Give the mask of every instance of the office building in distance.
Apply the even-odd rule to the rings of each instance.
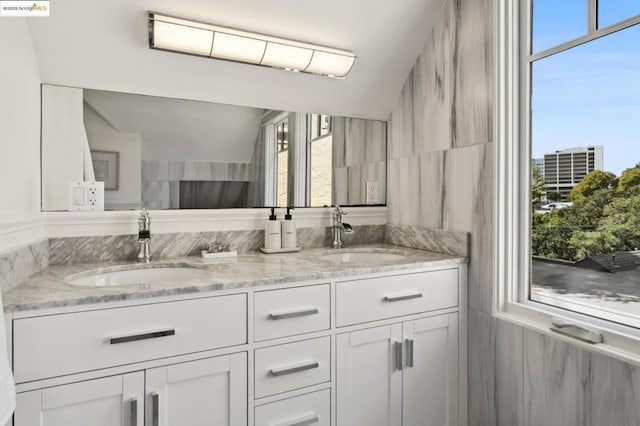
[[[555,192],[560,193],[560,201],[569,201],[570,192],[587,174],[595,170],[603,170],[603,146],[576,147],[557,151],[550,153],[544,155],[543,173],[546,183],[546,193]]]

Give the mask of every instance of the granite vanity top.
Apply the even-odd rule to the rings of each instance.
[[[467,263],[467,258],[391,245],[376,244],[374,245],[353,246],[340,250],[323,248],[305,249],[296,253],[271,254],[253,253],[241,254],[234,258],[207,260],[197,257],[191,257],[164,259],[144,264],[133,262],[106,262],[51,266],[14,288],[3,294],[4,312],[10,312],[148,298],[219,290],[236,289],[275,284],[280,284],[384,272],[400,271],[413,268]],[[145,284],[121,286],[78,286],[67,283],[71,279],[106,272],[158,266],[166,267],[177,266],[187,266],[203,270],[200,276],[181,281],[165,282],[152,282]],[[354,251],[367,251],[400,254],[405,257],[387,262],[375,262],[367,261],[343,263],[335,260],[323,259],[321,255]]]

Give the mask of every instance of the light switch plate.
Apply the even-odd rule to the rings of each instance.
[[[68,211],[104,211],[104,182],[85,182],[77,181],[75,182],[69,182]]]
[[[366,203],[369,204],[373,204],[378,203],[378,182],[376,181],[368,181],[366,184]]]

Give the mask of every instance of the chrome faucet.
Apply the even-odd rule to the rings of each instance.
[[[138,238],[139,252],[138,250],[137,261],[142,262],[148,263],[151,259],[150,248],[151,232],[150,228],[151,224],[151,220],[149,212],[145,208],[141,212],[138,218],[139,231]]]
[[[343,237],[344,233],[349,234],[354,233],[353,227],[347,223],[343,223],[342,220],[343,216],[349,214],[343,210],[339,205],[336,205],[332,215],[333,247],[337,249],[342,248],[343,244]]]

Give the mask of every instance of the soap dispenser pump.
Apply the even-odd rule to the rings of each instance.
[[[271,214],[268,220],[265,225],[265,232],[264,236],[265,244],[265,249],[271,250],[280,249],[282,248],[281,227],[281,223],[277,219],[275,212],[275,207],[271,207]]]
[[[292,207],[287,207],[287,212],[282,223],[281,231],[282,235],[282,249],[294,249],[298,247],[297,241],[297,237],[296,226],[291,214],[290,215],[290,211],[295,209]]]

